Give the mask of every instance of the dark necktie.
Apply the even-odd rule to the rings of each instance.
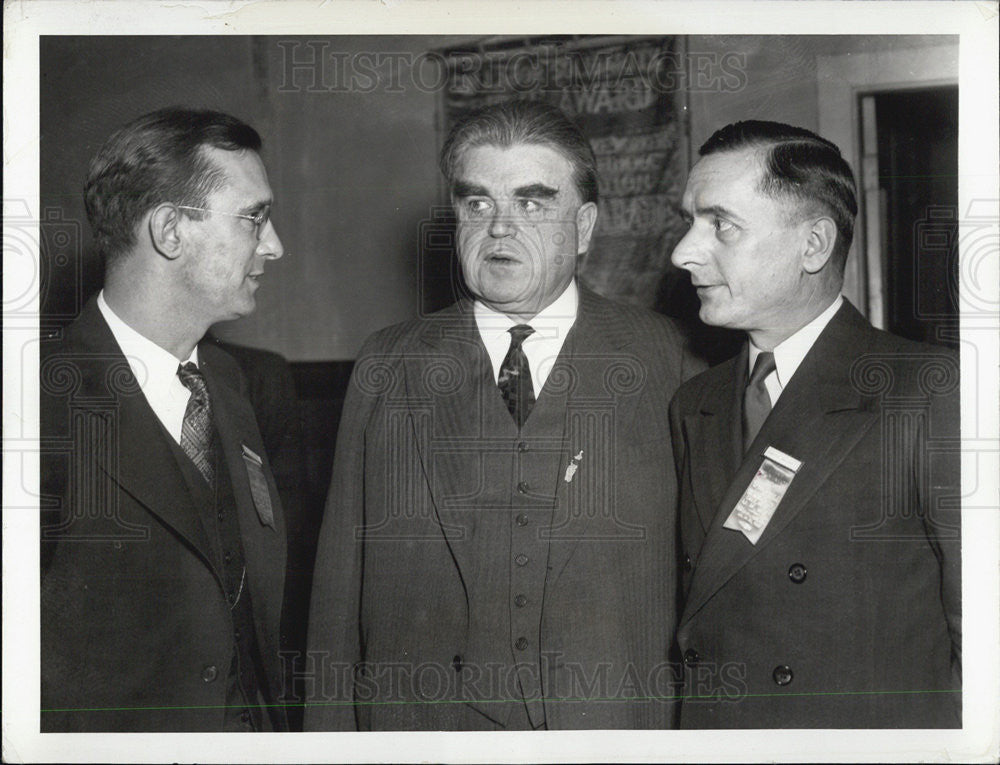
[[[757,357],[744,394],[743,423],[743,441],[744,453],[748,450],[770,412],[772,407],[772,403],[765,384],[765,378],[777,369],[773,353],[769,352],[762,352]]]
[[[214,466],[212,444],[212,421],[210,400],[205,380],[197,366],[192,361],[178,367],[177,373],[182,383],[191,393],[184,415],[180,444],[183,450],[194,463],[210,486],[214,486]]]
[[[529,416],[535,400],[529,365],[522,347],[524,340],[535,331],[531,326],[522,324],[510,328],[511,342],[508,352],[502,363],[498,379],[498,385],[508,409],[520,429]]]

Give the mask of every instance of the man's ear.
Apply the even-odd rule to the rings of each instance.
[[[817,274],[824,268],[831,258],[838,236],[836,225],[830,217],[821,217],[813,220],[807,235],[803,257],[803,269],[810,274]]]
[[[582,255],[588,250],[593,232],[596,225],[598,213],[598,209],[596,204],[592,202],[587,202],[578,209],[576,215],[577,237],[578,241],[577,254]]]
[[[182,240],[178,229],[181,217],[176,205],[164,203],[153,209],[149,216],[148,223],[148,229],[152,245],[160,255],[171,260],[175,259],[182,254]]]

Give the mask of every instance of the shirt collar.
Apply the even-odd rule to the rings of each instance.
[[[819,336],[844,302],[843,295],[838,295],[836,299],[818,316],[774,348],[774,353],[778,383],[782,388],[786,387],[792,376]],[[749,341],[749,368],[748,373],[752,371],[758,355],[763,352]]]
[[[157,385],[175,378],[179,362],[176,357],[131,327],[113,311],[107,303],[102,289],[97,298],[97,305],[128,362],[140,387],[145,390],[148,385]],[[184,363],[191,362],[198,365],[198,350],[196,345],[189,357]]]
[[[535,331],[524,343],[537,342],[543,339],[563,341],[574,323],[578,312],[579,296],[575,278],[558,297],[528,322],[515,321],[505,314],[496,311],[477,299],[474,304],[474,314],[477,326],[484,343],[488,347],[501,336],[505,344],[509,342],[508,330],[512,327],[527,322]]]

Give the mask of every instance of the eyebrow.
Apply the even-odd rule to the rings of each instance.
[[[479,185],[464,181],[456,181],[452,186],[452,195],[456,197],[483,196],[489,196],[487,190],[483,187]]]
[[[704,207],[696,207],[695,214],[701,216],[717,216],[731,219],[739,224],[747,222],[731,210],[720,205],[711,205]],[[691,217],[686,211],[682,210],[680,215]]]
[[[520,198],[545,199],[551,199],[558,196],[559,190],[541,183],[535,183],[519,187],[514,190],[514,196]]]
[[[516,198],[547,199],[555,198],[560,190],[541,183],[533,183],[515,188],[512,195]],[[458,198],[474,196],[492,196],[486,188],[477,184],[465,181],[456,181],[452,186],[452,195]]]

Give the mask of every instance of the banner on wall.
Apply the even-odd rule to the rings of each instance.
[[[461,117],[480,106],[515,99],[539,99],[552,103],[572,117],[590,141],[597,158],[599,177],[599,221],[591,247],[577,271],[581,282],[603,295],[646,306],[655,307],[665,277],[676,270],[669,264],[670,253],[687,228],[677,213],[688,168],[688,134],[683,37],[590,37],[500,38],[442,52],[448,69],[442,107],[442,136]]]

